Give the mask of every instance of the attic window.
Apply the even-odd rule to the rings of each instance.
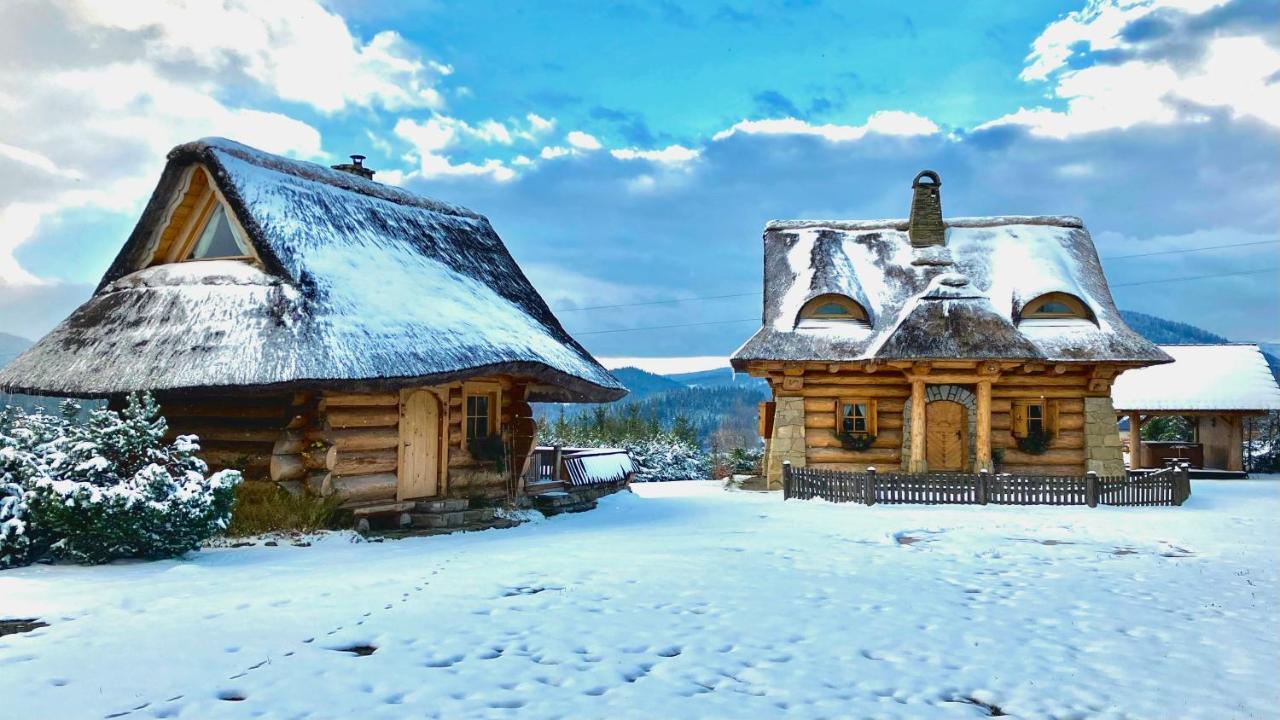
[[[248,257],[250,253],[241,241],[232,225],[222,204],[215,202],[216,206],[207,220],[203,230],[185,259],[192,260],[222,258]]]
[[[1080,319],[1092,321],[1093,317],[1087,306],[1077,297],[1064,293],[1055,292],[1040,296],[1028,303],[1021,312],[1021,319]]]
[[[800,320],[845,321],[853,321],[868,325],[869,321],[867,313],[860,304],[845,296],[833,294],[829,294],[816,297],[807,302],[800,311]]]
[[[257,260],[257,255],[208,171],[202,165],[193,165],[186,173],[182,186],[175,191],[166,210],[166,214],[153,240],[147,265],[217,259]]]

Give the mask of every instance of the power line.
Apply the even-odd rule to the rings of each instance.
[[[1229,248],[1252,246],[1280,243],[1280,239],[1218,245],[1193,248],[1156,251],[1126,255],[1100,257],[1103,260],[1112,260],[1147,257],[1160,255],[1186,253]]]
[[[570,308],[558,307],[553,309],[558,313],[646,306],[721,299],[758,296],[760,291],[752,292],[705,296],[699,296],[661,300]],[[1180,249],[1167,250],[1125,255],[1100,257],[1103,260],[1115,260],[1204,251],[1210,250],[1280,243],[1280,239]],[[1197,279],[1204,277],[1217,277],[1213,275],[1206,275],[1193,278],[1183,278],[1174,280]],[[1128,285],[1147,283],[1131,283],[1127,284],[1112,284],[1111,287],[1120,287]],[[1264,271],[1250,271],[1246,273],[1228,273],[1231,274],[1250,274]]]
[[[1180,282],[1210,278],[1256,274],[1280,272],[1280,268],[1270,268],[1266,269],[1209,274],[1176,278],[1170,278],[1140,281],[1127,283],[1109,283],[1110,287],[1125,287],[1151,284]]]
[[[701,326],[725,324],[744,322],[759,322],[759,317],[742,319],[715,321],[654,326],[583,332],[579,332],[571,333],[575,336],[628,332]]]
[[[757,322],[759,318],[747,318],[743,319],[673,324],[667,325],[592,331],[570,333],[576,336],[644,331],[662,329],[670,329],[728,324],[744,322]],[[1110,288],[1137,286],[1150,284],[1180,282],[1212,278],[1266,273],[1273,272],[1280,272],[1280,268],[1271,268],[1267,269],[1209,274],[1176,278],[1170,278],[1150,280],[1127,283],[1109,283]]]

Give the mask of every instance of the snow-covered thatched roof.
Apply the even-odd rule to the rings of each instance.
[[[1113,403],[1117,411],[1258,411],[1280,410],[1280,387],[1259,347],[1251,344],[1229,344],[1225,345],[1161,345],[1161,349],[1174,358],[1174,363],[1126,371],[1115,380],[1112,391]]]
[[[0,387],[13,392],[78,396],[113,395],[129,391],[258,387],[395,386],[443,382],[481,374],[509,373],[536,378],[532,400],[607,401],[623,396],[626,390],[567,333],[521,271],[486,218],[472,211],[319,165],[282,158],[228,140],[211,138],[176,147],[139,223],[88,302],[0,373]],[[262,266],[236,260],[197,261],[146,267],[157,231],[193,163],[204,165],[252,242]]]
[[[1138,364],[1168,362],[1166,354],[1126,326],[1113,302],[1091,238],[1079,218],[1055,216],[955,218],[946,221],[945,244],[914,248],[907,235],[908,220],[858,221],[772,221],[764,232],[765,275],[763,325],[733,356],[734,367],[742,371],[751,360],[796,361],[915,360],[970,358],[1072,362],[1107,361]],[[799,313],[807,301],[825,294],[841,294],[859,303],[869,315],[869,323],[800,321]],[[1019,319],[1024,306],[1041,295],[1058,292],[1075,296],[1089,309],[1090,319]]]

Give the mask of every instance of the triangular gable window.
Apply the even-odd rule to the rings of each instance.
[[[234,257],[248,257],[250,253],[233,227],[222,204],[217,201],[200,235],[192,247],[186,260]]]

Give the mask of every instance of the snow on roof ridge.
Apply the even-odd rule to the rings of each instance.
[[[341,190],[349,191],[399,204],[424,208],[444,214],[476,219],[485,219],[483,215],[462,206],[415,193],[395,186],[368,179],[313,162],[276,155],[224,137],[209,136],[173,147],[167,157],[171,160],[184,155],[204,156],[214,151],[223,152],[255,166],[310,181],[323,183]]]
[[[1002,215],[998,216],[968,216],[945,218],[946,227],[975,228],[1010,225],[1040,225],[1073,228],[1084,228],[1083,220],[1077,216],[1065,215]],[[823,227],[841,230],[862,230],[891,229],[905,231],[909,224],[909,219],[884,219],[866,220],[800,219],[786,220],[774,219],[766,223],[766,231],[791,230]]]

